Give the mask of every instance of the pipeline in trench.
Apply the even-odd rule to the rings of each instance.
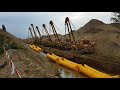
[[[59,72],[61,74],[59,76],[62,78],[69,78],[69,77],[73,78],[77,76],[73,76],[76,74],[73,73],[72,75],[71,71],[69,75],[66,71],[67,70],[65,70],[62,68],[58,68],[57,67],[62,66],[57,63],[59,65],[55,67],[57,68]],[[45,53],[43,49],[43,52],[40,53],[41,55],[47,57],[47,54],[46,56],[47,52],[45,50]],[[38,53],[38,49],[34,49],[37,50]],[[84,78],[86,77],[82,77],[80,78]],[[89,74],[92,75],[94,74]],[[70,56],[69,54],[68,56]],[[83,59],[82,57],[81,59]],[[51,53],[51,52],[50,51],[50,53]],[[78,59],[79,61],[79,58]],[[72,61],[72,60],[71,59],[71,61]],[[55,64],[55,63],[54,62],[54,64]],[[86,73],[86,72],[85,71],[85,73]],[[79,74],[80,74],[80,73],[79,72]],[[88,73],[87,72],[87,74],[88,74]],[[90,75],[90,77],[91,77],[91,76]]]
[[[74,71],[61,65],[57,64],[54,62],[49,62],[53,65],[52,66],[58,67],[57,68],[59,72],[59,77],[62,78],[86,78],[88,77],[83,74],[79,72]],[[43,52],[40,52],[40,55],[44,55],[42,56],[47,57],[47,54]]]

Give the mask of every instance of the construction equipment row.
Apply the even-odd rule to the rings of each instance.
[[[29,26],[29,30],[32,37],[32,39],[34,42],[34,43],[42,45],[49,47],[50,47],[66,50],[77,50],[77,51],[81,50],[85,50],[86,53],[91,53],[91,48],[93,52],[94,51],[96,44],[94,41],[87,40],[85,39],[77,40],[74,35],[74,31],[72,29],[71,23],[72,25],[72,23],[68,17],[66,17],[65,20],[65,35],[61,36],[64,38],[60,38],[58,34],[56,29],[58,29],[56,25],[52,22],[54,21],[50,21],[49,24],[50,27],[49,28],[44,24],[42,24],[42,29],[44,30],[41,30],[42,32],[45,31],[46,35],[42,36],[41,32],[40,31],[40,27],[39,29],[37,25],[36,28],[32,23],[30,28]],[[54,40],[51,36],[49,31],[48,33],[48,30],[52,29],[53,33]],[[37,35],[35,31],[36,29],[39,35],[39,38]],[[68,36],[66,32],[66,31],[68,30]]]

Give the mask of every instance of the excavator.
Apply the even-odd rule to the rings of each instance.
[[[55,39],[54,43],[55,41],[55,47],[58,48],[62,49],[64,44],[62,43],[64,43],[62,39],[60,39],[58,35],[56,30],[55,25],[53,22],[54,21],[50,21],[49,23],[52,29]]]
[[[40,39],[39,37],[39,41],[35,31],[33,24],[31,24],[32,30],[30,28],[30,32],[34,31],[32,32],[34,32],[34,37],[35,35],[34,40],[37,42],[43,43],[41,44],[48,47],[50,47],[66,50],[74,50],[80,52],[78,51],[82,52],[81,51],[84,53],[91,53],[91,51],[93,52],[96,45],[96,43],[89,40],[84,39],[78,40],[77,41],[74,35],[74,33],[72,29],[72,25],[73,25],[69,18],[70,17],[66,17],[65,19],[65,39],[60,39],[60,37],[59,37],[57,32],[56,29],[55,25],[52,20],[49,22],[49,26],[50,25],[53,32],[53,33],[55,40],[52,40],[52,39],[49,33],[48,32],[47,27],[44,23],[42,26],[46,33],[47,37],[48,38],[42,38],[41,34],[37,25],[36,28],[38,32]],[[68,37],[66,37],[67,36],[66,31],[67,29],[68,31]],[[33,35],[31,32],[31,36],[33,37]]]
[[[43,39],[38,26],[36,26],[37,32],[38,30],[39,38],[37,44],[39,42],[40,45],[42,45]]]
[[[75,38],[73,34],[73,32],[70,21],[68,17],[66,17],[65,20],[65,40],[67,45],[66,45],[68,50],[72,49],[72,46],[75,42]],[[66,33],[66,26],[68,30],[68,34],[69,38],[67,40]]]
[[[42,26],[46,33],[47,37],[47,39],[43,39],[45,40],[43,42],[45,46],[49,46],[53,47],[55,43],[53,41],[50,36],[48,32],[47,27],[44,23]]]
[[[31,34],[32,38],[34,38],[33,35],[31,28],[29,26],[29,30]]]
[[[54,37],[55,37],[55,41],[56,43],[60,42],[60,39],[55,28],[53,21],[50,21],[49,25],[50,24],[53,31]]]
[[[68,47],[69,47],[69,49],[80,51],[83,51],[83,53],[91,53],[91,49],[94,49],[93,47],[95,47],[96,43],[94,42],[89,41],[91,40],[85,40],[83,39],[79,41],[81,42],[76,41],[74,35],[73,36],[73,31],[71,26],[71,22],[69,18],[67,16],[65,19],[65,34],[66,34],[66,26],[68,30],[69,39],[66,38],[66,42]],[[93,51],[94,50],[92,50],[92,51]],[[66,35],[65,35],[65,36],[66,36]]]
[[[31,24],[32,30],[34,32],[34,43],[36,43],[36,44],[42,44],[42,37],[41,34],[37,25],[36,27],[33,24]],[[37,36],[37,33],[35,32],[35,28],[36,28],[39,35],[39,37]],[[35,27],[35,28],[34,28]],[[33,36],[33,35],[32,36]]]
[[[75,38],[73,34],[73,31],[71,26],[70,21],[68,17],[66,17],[65,20],[65,35],[66,33],[66,26],[67,26],[69,38],[70,43],[72,44],[72,38],[75,43]],[[71,36],[72,36],[72,37],[71,38]]]
[[[40,40],[42,37],[42,36],[39,30],[38,26],[36,26],[37,32],[38,30],[39,38]]]
[[[29,43],[33,43],[35,38],[34,38],[31,28],[29,26],[28,31],[28,39],[29,37],[29,31],[30,33],[32,38],[27,42]]]
[[[34,26],[32,23],[31,26],[35,36],[35,39],[37,39],[37,36],[35,31]]]

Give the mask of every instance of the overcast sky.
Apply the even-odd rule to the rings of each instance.
[[[51,19],[60,30],[62,32],[60,32],[57,30],[58,33],[63,34],[65,33],[65,27],[64,23],[65,21],[65,17],[69,17],[69,18],[73,24],[76,28],[77,29],[78,29],[84,25],[89,21],[92,19],[97,19],[103,21],[105,23],[111,23],[110,18],[112,15],[112,13],[110,12],[0,12],[0,27],[1,27],[3,23],[6,27],[7,31],[14,35],[23,39],[28,37],[28,29],[30,26],[30,24],[34,24],[36,27],[36,25],[39,26],[40,29],[42,29],[42,24],[47,24],[45,25],[49,26],[49,22]],[[45,32],[40,32],[43,33]],[[73,28],[74,30],[74,27]]]

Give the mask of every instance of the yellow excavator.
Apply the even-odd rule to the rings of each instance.
[[[90,40],[85,40],[83,39],[79,41],[81,42],[76,41],[74,36],[73,31],[71,26],[71,22],[69,18],[67,16],[65,19],[65,34],[66,32],[66,26],[68,30],[69,39],[66,38],[67,43],[70,47],[70,49],[76,50],[79,51],[83,51],[80,53],[92,53],[94,50],[94,48],[96,44],[95,42],[91,42]],[[67,40],[68,40],[68,41],[67,42]],[[68,43],[69,43],[70,44],[68,44]]]
[[[53,47],[55,43],[53,41],[51,38],[51,37],[48,32],[47,27],[44,23],[42,26],[46,33],[47,37],[47,39],[43,39],[45,40],[43,42],[45,46],[49,46]]]
[[[53,21],[49,21],[51,22],[49,23],[51,27],[55,38],[54,43],[55,41],[55,47],[58,48],[62,48],[62,39],[60,39],[58,35],[54,24]]]

